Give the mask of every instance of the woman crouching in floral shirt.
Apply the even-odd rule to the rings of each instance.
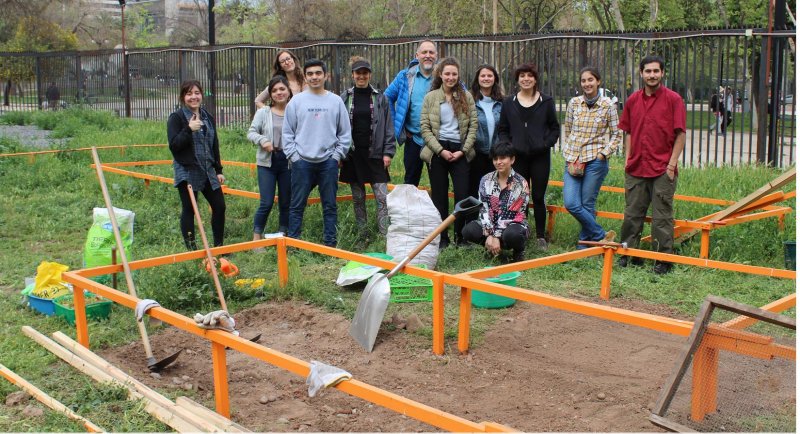
[[[479,187],[479,198],[483,205],[478,219],[467,224],[462,230],[464,241],[483,244],[489,253],[496,257],[505,249],[512,249],[512,262],[523,261],[526,242],[529,236],[529,230],[525,212],[529,202],[529,189],[526,180],[512,169],[515,158],[514,147],[509,141],[496,143],[490,150],[490,156],[496,170],[482,177]]]

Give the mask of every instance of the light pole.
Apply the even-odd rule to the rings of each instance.
[[[126,0],[118,0],[121,7],[121,19],[122,41],[123,73],[124,78],[123,81],[124,103],[125,117],[131,117],[130,90],[128,59],[126,48],[125,27],[125,17],[124,13],[126,4]]]

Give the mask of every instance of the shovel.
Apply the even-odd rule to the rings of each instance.
[[[96,147],[92,147],[92,154],[102,192],[111,223],[116,243],[116,249],[122,263],[129,292],[132,297],[138,298],[126,254],[123,245],[115,214],[112,206],[102,167],[97,152]],[[152,372],[159,372],[174,362],[178,357],[183,349],[157,362],[153,354],[146,328],[143,322],[137,321],[138,328],[142,339],[147,359],[146,358],[148,369]]]
[[[372,351],[384,315],[387,308],[391,292],[389,279],[400,271],[420,252],[442,232],[448,228],[455,220],[458,214],[468,215],[477,212],[482,206],[482,202],[471,196],[456,203],[453,212],[430,234],[387,274],[375,275],[370,279],[363,292],[349,331],[350,335],[368,352]]]
[[[218,296],[222,309],[227,312],[228,311],[221,285],[219,280],[217,268],[209,245],[207,239],[195,197],[193,188],[191,184],[187,184],[187,188],[197,224],[200,233],[204,248]],[[261,334],[260,334],[248,339],[253,342],[258,342],[259,339],[260,341]]]

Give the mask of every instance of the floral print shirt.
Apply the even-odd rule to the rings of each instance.
[[[501,189],[497,171],[490,172],[482,177],[479,187],[479,198],[483,205],[479,215],[479,220],[485,236],[500,237],[507,226],[511,223],[517,223],[523,226],[528,233],[529,229],[525,212],[529,202],[529,189],[526,180],[512,169],[505,188]]]

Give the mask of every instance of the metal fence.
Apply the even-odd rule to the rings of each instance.
[[[507,91],[514,92],[513,71],[518,64],[530,61],[539,67],[542,91],[555,97],[559,111],[565,111],[567,101],[578,93],[578,70],[591,64],[601,71],[604,86],[618,98],[621,106],[631,93],[641,87],[637,62],[647,54],[656,53],[666,58],[666,85],[683,96],[687,109],[687,146],[683,156],[683,165],[708,165],[764,163],[782,167],[795,163],[796,109],[793,101],[796,72],[793,31],[768,32],[756,29],[723,29],[715,30],[644,33],[587,34],[580,32],[452,38],[432,38],[438,45],[440,55],[457,57],[462,66],[462,79],[469,85],[478,66],[487,62],[497,67]],[[290,48],[302,60],[320,57],[330,68],[328,87],[336,93],[351,85],[348,64],[351,56],[360,55],[372,61],[374,84],[383,89],[412,58],[420,37],[343,42],[284,43],[279,46],[228,46],[131,50],[125,63],[121,51],[50,53],[0,53],[0,63],[15,62],[16,70],[30,70],[29,80],[3,83],[3,110],[39,110],[48,108],[47,89],[56,86],[60,94],[59,107],[77,104],[142,119],[165,119],[176,108],[179,83],[186,79],[199,79],[206,89],[205,103],[221,125],[248,125],[255,111],[253,100],[272,76],[272,64],[279,48]],[[721,85],[731,87],[734,97],[733,120],[724,136],[716,134],[716,120],[708,101]]]

